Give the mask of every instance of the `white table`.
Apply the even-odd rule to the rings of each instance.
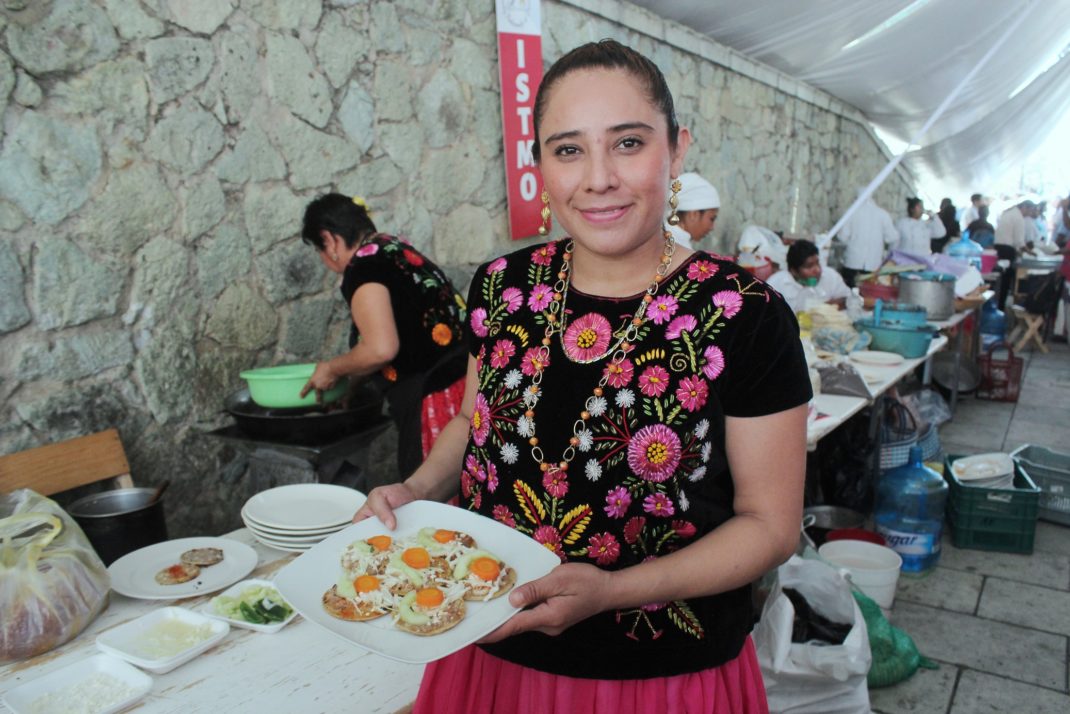
[[[928,364],[934,354],[943,349],[948,343],[947,335],[939,335],[933,339],[926,354],[920,358],[905,359],[902,363],[892,366],[878,366],[851,362],[866,381],[870,394],[868,398],[823,394],[816,395],[815,402],[820,417],[808,427],[807,437],[808,448],[812,450],[818,441],[864,408],[873,404],[877,399],[918,366],[923,363]]]
[[[150,674],[155,680],[151,691],[136,708],[137,712],[207,713],[254,712],[258,714],[302,714],[350,712],[387,713],[406,709],[416,696],[424,666],[394,662],[348,643],[300,617],[275,634],[264,634],[234,627],[219,645],[167,674]],[[210,599],[212,595],[176,601],[135,600],[112,592],[109,606],[87,630],[66,645],[38,657],[0,667],[0,693],[98,652],[93,641],[100,633],[160,607],[174,605],[195,609]],[[270,578],[295,555],[268,548],[255,541],[245,528],[224,536],[253,546],[258,553],[258,565],[248,577]]]

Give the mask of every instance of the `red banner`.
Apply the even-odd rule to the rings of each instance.
[[[534,140],[533,110],[536,91],[542,78],[541,27],[539,0],[496,0],[504,147],[510,231],[513,240],[537,235],[540,223],[542,179],[535,165],[531,150]]]

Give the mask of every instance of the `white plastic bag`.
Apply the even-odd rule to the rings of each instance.
[[[822,562],[792,556],[778,571],[778,582],[766,601],[761,618],[753,634],[771,712],[797,714],[863,714],[870,711],[866,677],[872,660],[865,622],[851,592],[849,584],[837,570]],[[796,644],[791,642],[794,614],[794,608],[782,588],[791,588],[799,592],[817,613],[836,622],[853,624],[849,634],[841,645]]]

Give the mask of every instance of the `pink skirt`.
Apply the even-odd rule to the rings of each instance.
[[[601,714],[769,714],[760,668],[752,640],[748,637],[738,657],[718,667],[676,676],[634,680],[601,680],[574,678],[537,671],[494,657],[473,645],[427,666],[412,714]]]

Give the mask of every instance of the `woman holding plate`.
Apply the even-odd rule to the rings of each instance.
[[[561,558],[562,566],[508,594],[513,605],[525,608],[485,640],[427,666],[416,712],[767,711],[761,675],[749,633],[753,622],[749,584],[790,556],[797,544],[804,474],[806,405],[811,393],[796,323],[783,299],[731,263],[677,246],[661,224],[690,142],[690,133],[677,125],[671,94],[659,69],[644,56],[610,39],[576,48],[550,67],[537,93],[534,115],[536,157],[546,185],[543,199],[570,237],[500,257],[477,270],[470,292],[470,359],[462,413],[447,426],[425,464],[406,482],[375,489],[354,520],[375,515],[393,528],[393,509],[415,499],[447,500],[460,486],[461,504],[529,535]]]

